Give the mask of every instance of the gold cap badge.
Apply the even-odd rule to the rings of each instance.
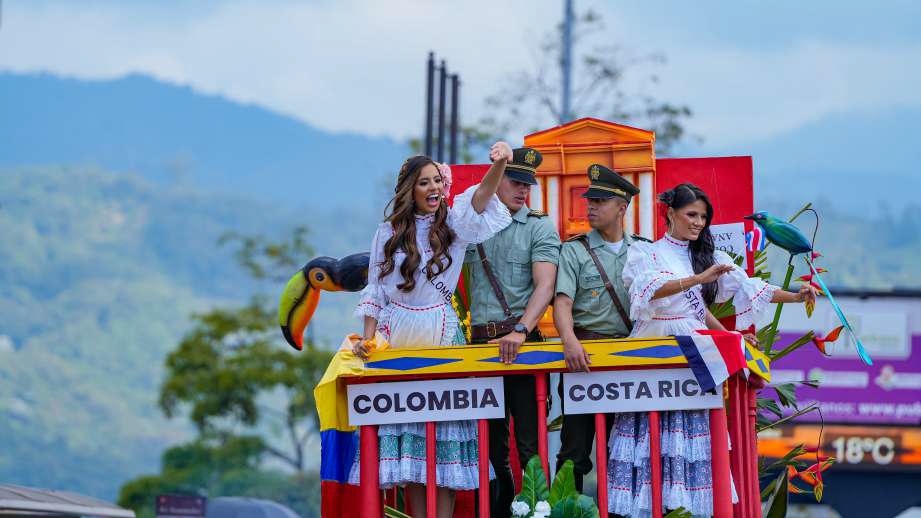
[[[597,166],[592,166],[589,171],[590,177],[592,180],[596,180],[599,178],[600,172]]]
[[[524,160],[528,165],[532,165],[533,166],[536,159],[536,155],[535,151],[532,149],[525,154]]]

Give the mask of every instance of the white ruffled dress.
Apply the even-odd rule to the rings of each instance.
[[[694,275],[687,241],[679,241],[667,235],[653,243],[636,243],[630,247],[622,278],[630,294],[630,315],[635,324],[631,337],[688,335],[706,327],[705,319],[707,308],[699,285],[679,294],[652,300],[653,294],[667,282]],[[696,517],[712,516],[713,503],[709,420],[707,410],[661,412],[660,427],[663,482],[662,503],[667,510],[682,507]],[[649,422],[647,413],[619,413],[609,439],[608,488],[610,512],[630,517],[651,517],[651,471],[649,455]],[[719,278],[716,302],[732,300],[736,311],[736,329],[744,329],[754,323],[769,306],[776,287],[755,278],[749,278],[743,269],[736,267]],[[727,253],[715,251],[715,263],[735,265]]]
[[[394,233],[390,222],[383,222],[378,228],[371,245],[368,284],[362,292],[355,314],[360,317],[371,316],[377,319],[379,332],[388,340],[391,348],[440,345],[457,345],[465,343],[451,299],[458,282],[467,245],[485,241],[510,224],[511,215],[495,194],[481,214],[471,207],[476,184],[455,197],[446,222],[457,236],[447,252],[453,260],[450,266],[431,280],[426,279],[425,266],[432,254],[428,238],[434,215],[416,217],[416,243],[421,256],[414,289],[407,293],[396,287],[403,281],[399,268],[406,255],[399,250],[394,257],[395,269],[383,279],[379,279],[384,245]],[[379,425],[380,487],[387,488],[408,483],[426,484],[425,423]],[[457,490],[475,489],[479,486],[478,469],[477,428],[475,421],[449,421],[436,424],[436,485]],[[349,475],[349,483],[359,485],[359,464],[357,455]],[[495,477],[490,465],[490,479]]]

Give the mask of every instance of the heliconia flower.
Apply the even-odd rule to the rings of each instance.
[[[806,275],[802,275],[796,279],[800,282],[806,283],[807,282],[811,283],[813,278],[813,274],[810,274]]]
[[[823,295],[824,297],[825,293],[824,290],[818,284],[813,281],[808,282],[816,291],[818,295]]]
[[[824,256],[821,253],[814,251],[811,253],[811,257],[814,261],[814,259]]]
[[[823,354],[828,355],[826,351],[826,344],[836,341],[844,327],[843,325],[842,325],[835,328],[824,337],[821,337],[817,335],[811,340],[815,345]]]
[[[814,487],[820,486],[822,483],[822,472],[830,468],[834,461],[833,459],[829,459],[817,463],[799,472],[797,476],[806,483]]]

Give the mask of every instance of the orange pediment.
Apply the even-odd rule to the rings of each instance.
[[[524,141],[526,146],[535,147],[550,145],[563,145],[572,144],[583,145],[598,144],[655,143],[655,132],[591,118],[582,118],[563,125],[533,133],[525,137]]]

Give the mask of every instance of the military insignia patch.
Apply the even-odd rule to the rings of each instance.
[[[536,155],[535,151],[532,149],[525,154],[524,161],[529,165],[533,166],[536,159]]]
[[[600,172],[597,166],[592,166],[589,171],[590,177],[593,180],[598,180],[600,173]]]

